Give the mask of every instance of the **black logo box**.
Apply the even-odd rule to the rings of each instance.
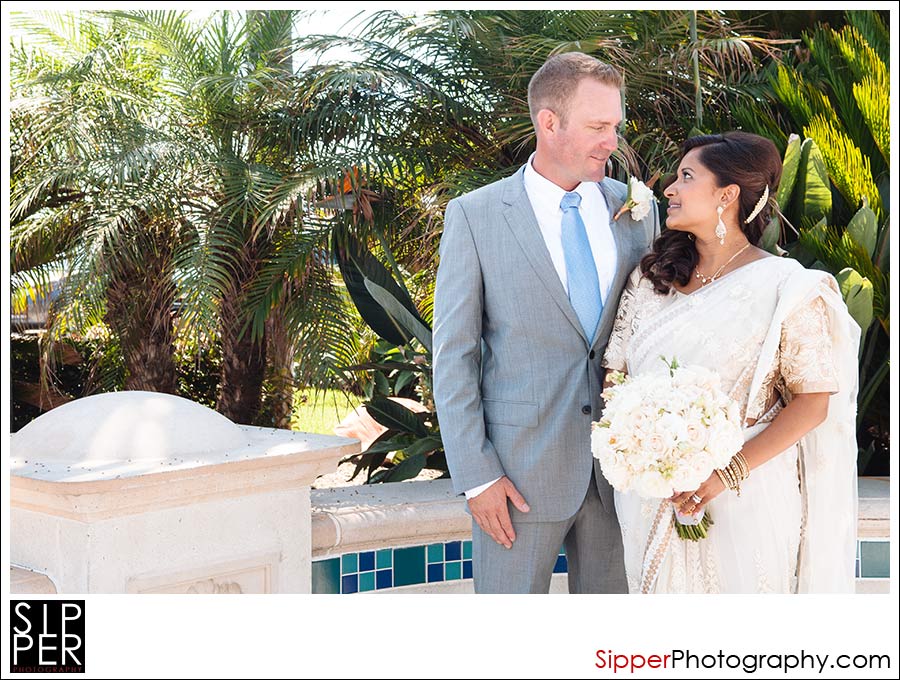
[[[62,672],[85,673],[85,600],[10,600],[10,645],[11,673],[36,672]]]

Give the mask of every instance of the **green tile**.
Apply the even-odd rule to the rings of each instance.
[[[444,555],[443,544],[432,544],[427,547],[427,561],[429,564],[443,562],[444,560]]]
[[[332,558],[312,562],[312,592],[315,594],[340,594],[340,558]]]
[[[414,546],[416,547],[394,549],[393,586],[399,586],[425,583],[425,546]]]
[[[462,546],[463,554],[463,559],[472,559],[472,541],[464,541]]]
[[[373,571],[361,573],[359,577],[359,592],[371,591],[375,589],[375,574],[374,570]]]
[[[456,561],[454,562],[447,562],[445,566],[445,580],[457,580],[461,579],[461,562]]]
[[[861,541],[861,574],[862,578],[889,578],[890,574],[890,566],[889,541]]]
[[[350,553],[341,556],[341,574],[350,574],[358,572],[358,553]]]
[[[392,549],[383,549],[376,552],[376,568],[381,569],[390,568],[392,565]]]

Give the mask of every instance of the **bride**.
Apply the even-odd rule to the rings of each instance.
[[[666,500],[640,498],[632,493],[616,493],[616,507],[622,532],[630,592],[731,593],[778,592],[854,592],[857,511],[855,426],[859,329],[847,311],[834,278],[825,272],[804,269],[796,260],[772,256],[756,246],[768,221],[781,173],[781,158],[771,141],[745,132],[688,138],[674,181],[664,192],[669,201],[666,230],[629,278],[604,358],[606,367],[637,375],[661,367],[660,356],[675,357],[681,365],[702,365],[719,373],[723,388],[740,406],[746,444],[725,469],[714,471],[699,488],[686,490]],[[713,523],[705,540],[680,540],[672,529],[672,504],[684,514],[709,513]]]

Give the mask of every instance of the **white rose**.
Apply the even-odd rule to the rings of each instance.
[[[640,496],[646,498],[664,498],[669,497],[672,493],[672,484],[661,473],[653,471],[645,474],[639,478],[637,486],[637,491]]]
[[[717,467],[721,467],[729,462],[732,456],[738,452],[743,446],[743,439],[739,432],[732,428],[716,428],[710,432],[709,440],[706,449],[711,455]]]
[[[678,442],[686,438],[687,430],[685,421],[677,415],[672,413],[664,413],[657,419],[654,429],[656,433],[662,436],[667,448],[674,448]]]
[[[633,177],[629,179],[631,198],[630,203],[632,203],[631,212],[631,216],[633,220],[638,221],[643,220],[649,213],[651,209],[651,203],[655,198],[652,191],[642,182]]]
[[[708,429],[697,421],[694,421],[689,423],[686,428],[686,434],[685,441],[687,442],[697,449],[705,449],[709,436]]]
[[[648,454],[658,459],[667,449],[666,444],[662,436],[657,433],[652,433],[643,442],[643,450]]]

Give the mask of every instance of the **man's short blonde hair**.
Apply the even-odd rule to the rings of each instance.
[[[565,125],[572,96],[581,80],[585,78],[591,78],[617,89],[621,90],[623,85],[623,75],[615,68],[589,55],[579,52],[569,52],[552,56],[533,74],[528,87],[528,102],[530,114],[533,124],[537,126],[537,115],[540,110],[547,109],[554,111]]]

